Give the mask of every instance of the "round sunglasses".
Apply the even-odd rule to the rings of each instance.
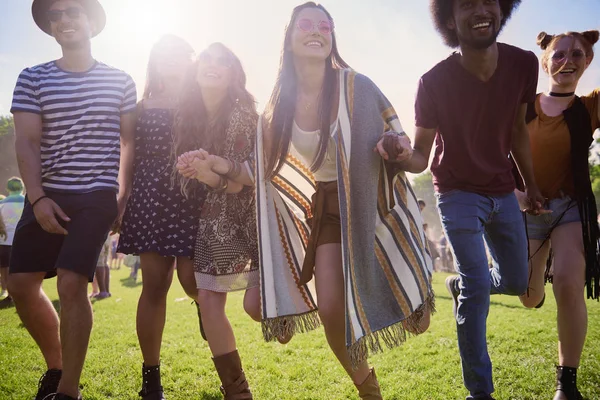
[[[313,21],[307,18],[302,18],[297,21],[296,25],[301,31],[306,32],[311,32],[316,27],[319,33],[326,35],[330,34],[334,31],[334,26],[333,21],[330,20],[320,21],[315,24]]]
[[[230,68],[233,66],[233,62],[230,57],[224,56],[213,57],[210,53],[205,52],[198,55],[198,61],[203,64],[213,64],[220,67],[226,68]]]
[[[554,63],[564,63],[567,59],[567,57],[574,61],[578,61],[586,57],[586,55],[584,51],[580,49],[574,49],[568,55],[568,52],[560,50],[553,53],[551,58]]]

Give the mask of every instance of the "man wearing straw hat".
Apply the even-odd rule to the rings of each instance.
[[[85,360],[92,324],[92,310],[87,295],[87,283],[93,280],[97,259],[109,229],[120,221],[128,195],[133,157],[136,97],[135,84],[129,75],[95,60],[92,56],[90,39],[101,32],[106,22],[106,14],[98,0],[34,0],[32,6],[33,19],[41,30],[55,38],[62,50],[62,58],[22,70],[16,85],[11,111],[14,115],[18,164],[27,192],[24,210],[15,232],[11,256],[8,287],[21,320],[42,352],[48,368],[40,380],[36,400],[61,400],[80,399],[79,382]],[[60,302],[60,318],[42,288],[43,279],[57,276],[57,285]]]

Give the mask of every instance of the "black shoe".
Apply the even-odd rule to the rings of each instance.
[[[577,379],[577,368],[568,367],[564,366],[557,366],[556,369],[557,383],[555,395],[553,400],[583,400],[583,397],[577,388],[576,377]]]
[[[459,276],[448,276],[445,281],[446,287],[453,299],[453,314],[456,319],[457,314],[458,302],[458,297],[460,293],[458,286]]]
[[[161,385],[160,370],[160,366],[147,367],[143,365],[142,372],[143,379],[142,388],[139,394],[144,400],[166,400],[164,396],[163,389]]]
[[[148,392],[139,391],[139,395],[145,400],[165,400],[164,394],[162,390],[162,389],[158,391]]]
[[[469,396],[468,399],[483,400],[496,400],[489,394],[478,394],[474,396],[476,397]]]
[[[7,296],[7,297],[0,301],[0,309],[5,309],[14,307],[14,302],[11,296]]]
[[[201,336],[206,342],[207,340],[203,327],[201,315],[200,307],[198,302],[194,300],[193,304],[194,303],[196,305],[198,318],[199,320],[199,325]]]
[[[82,400],[81,394],[76,398],[69,396],[65,394],[57,393],[53,394],[52,394],[44,398],[44,400]]]
[[[62,370],[54,369],[48,369],[42,376],[39,381],[38,386],[38,390],[36,396],[34,400],[44,400],[48,396],[56,393],[62,374]]]
[[[534,307],[537,309],[538,309],[542,307],[544,305],[546,296],[545,297],[545,292],[544,295],[542,299],[539,304]]]

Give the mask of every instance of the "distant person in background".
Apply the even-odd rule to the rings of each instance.
[[[0,241],[3,241],[7,239],[7,234],[6,227],[3,221],[1,214],[0,215]],[[0,297],[2,297],[7,296],[7,292],[8,291],[4,290],[4,286],[0,286],[1,291],[0,292]],[[0,202],[6,198],[6,196],[0,194]],[[0,284],[2,283],[0,278]]]
[[[136,93],[135,83],[128,74],[98,61],[92,56],[91,39],[103,30],[107,16],[98,0],[33,0],[32,7],[33,20],[43,32],[54,37],[61,47],[62,55],[60,59],[24,69],[17,79],[11,110],[14,116],[16,154],[20,172],[27,190],[24,210],[15,232],[11,256],[8,286],[21,321],[43,354],[47,370],[39,381],[36,400],[81,400],[79,384],[87,352],[93,320],[93,312],[87,293],[89,281],[93,280],[98,257],[109,230],[118,228],[131,187],[126,178],[133,164]],[[44,279],[57,276],[57,288],[60,304],[60,318],[42,287]]]
[[[0,309],[12,307],[14,304],[11,296],[7,291],[8,276],[12,244],[16,227],[24,209],[24,199],[23,192],[24,188],[23,181],[17,177],[13,177],[8,180],[6,188],[9,194],[6,198],[0,200],[0,216],[1,222],[4,228],[4,234],[0,233],[0,282],[1,290],[0,297],[7,295],[0,303]]]
[[[424,232],[427,240],[430,254],[433,261],[434,261],[440,257],[437,247],[434,242],[430,239],[430,235],[428,231],[428,224],[424,222],[423,227]]]
[[[91,281],[92,291],[89,296],[90,298],[91,299],[96,297],[100,292],[100,290],[98,284],[97,276],[94,276],[94,278],[92,282]]]
[[[444,233],[441,234],[439,241],[439,251],[442,263],[442,272],[450,272],[454,271],[452,253]]]
[[[97,279],[99,293],[93,298],[96,300],[100,300],[105,299],[112,296],[109,289],[110,281],[110,271],[109,267],[108,260],[110,253],[110,249],[112,238],[109,234],[103,246],[98,259],[96,269],[95,279]]]
[[[587,334],[588,316],[583,288],[587,286],[587,296],[597,300],[600,296],[600,273],[599,246],[600,232],[598,228],[596,202],[589,174],[588,151],[594,141],[593,134],[600,125],[600,88],[584,96],[575,96],[578,83],[594,58],[594,44],[599,40],[599,32],[595,30],[552,35],[541,32],[536,41],[543,51],[541,58],[542,69],[549,77],[548,92],[540,93],[530,105],[527,119],[533,158],[533,170],[543,196],[548,199],[545,206],[552,213],[542,216],[526,215],[530,253],[530,269],[528,291],[519,298],[526,307],[541,307],[545,299],[545,273],[552,276],[552,287],[557,306],[558,362],[556,369],[556,390],[554,400],[581,400],[582,396],[577,388],[576,377]],[[528,206],[523,192],[516,191],[523,209]],[[552,271],[547,271],[548,257],[552,257]]]
[[[120,235],[116,234],[117,235],[111,235],[111,241],[110,264],[110,268],[113,269],[117,269],[117,270],[121,268],[122,260],[117,250],[118,248],[118,243]]]
[[[137,282],[138,276],[138,272],[140,268],[140,257],[138,256],[134,256],[133,260],[133,264],[131,267],[131,271],[130,276],[134,283]]]
[[[423,228],[428,244],[429,252],[431,256],[433,262],[435,267],[435,260],[439,258],[441,256],[440,255],[434,242],[430,239],[428,231],[428,225],[427,223],[423,223]],[[418,202],[419,209],[421,213],[421,215],[426,207],[426,203],[423,199],[418,199],[417,204]]]
[[[129,279],[130,279],[135,283],[137,283],[140,260],[140,257],[132,254],[128,254],[130,255],[125,255],[123,258],[123,264],[130,269]]]
[[[2,216],[0,213],[0,241],[5,241],[7,238],[7,229],[2,218]],[[0,276],[0,288],[0,297],[8,296],[7,295],[6,286],[4,286],[2,280],[2,276]],[[6,196],[0,194],[0,202],[6,198]],[[0,262],[0,268],[2,264]],[[0,247],[0,251],[2,250]]]
[[[92,292],[89,297],[94,300],[99,295],[101,291],[99,283],[99,275],[104,275],[104,272],[97,269],[102,268],[105,263],[108,267],[108,259],[110,255],[112,240],[112,236],[108,235],[99,257],[98,260],[93,282],[91,283],[92,287]]]

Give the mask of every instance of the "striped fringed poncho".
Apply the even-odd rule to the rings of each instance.
[[[371,80],[350,70],[342,70],[340,74],[340,94],[337,136],[337,165],[346,303],[346,341],[352,363],[356,365],[367,358],[369,352],[381,351],[384,343],[389,348],[402,344],[406,337],[405,327],[418,324],[426,305],[434,311],[434,298],[431,286],[432,265],[416,197],[404,173],[393,174],[392,170],[373,149],[385,130],[403,132],[397,116],[389,102]],[[316,304],[307,286],[300,283],[301,269],[310,232],[306,220],[311,214],[310,199],[315,190],[315,182],[308,166],[303,164],[292,148],[285,165],[277,176],[267,181],[264,174],[262,125],[259,121],[257,135],[255,179],[256,183],[258,232],[261,278],[261,295],[263,336],[268,341],[293,332],[303,332],[320,326]]]

